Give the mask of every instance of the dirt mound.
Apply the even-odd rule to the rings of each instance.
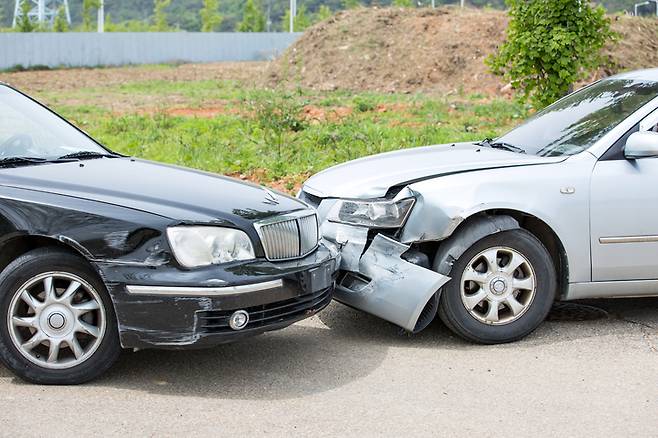
[[[276,61],[266,69],[266,80],[269,85],[301,86],[321,90],[343,89],[394,92],[426,91],[443,93],[457,91],[495,93],[505,88],[501,79],[490,74],[484,63],[485,58],[496,50],[504,39],[508,18],[505,12],[499,11],[444,7],[439,9],[364,8],[342,12],[330,19],[311,28]],[[612,26],[624,37],[616,47],[606,50],[612,59],[611,66],[596,73],[600,76],[624,69],[658,66],[658,20],[626,17],[614,17]]]

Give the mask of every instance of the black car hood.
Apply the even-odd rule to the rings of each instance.
[[[166,217],[183,222],[233,222],[237,219],[253,221],[274,215],[305,208],[304,204],[289,196],[275,192],[276,203],[267,200],[267,193],[264,188],[227,177],[195,170],[130,158],[102,158],[81,161],[43,164],[0,169],[0,185],[50,193],[117,205]]]

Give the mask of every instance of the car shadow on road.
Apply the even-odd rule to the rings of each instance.
[[[634,329],[631,324],[637,324],[640,329],[648,327],[654,332],[658,322],[658,299],[638,299],[634,300],[604,300],[554,308],[547,322],[527,338],[517,343],[490,347],[475,345],[462,340],[454,335],[438,320],[421,333],[412,336],[401,335],[395,326],[377,318],[334,303],[312,320],[299,323],[284,330],[270,333],[238,343],[222,345],[209,350],[175,351],[151,350],[123,353],[119,361],[108,373],[89,385],[142,391],[157,394],[232,399],[287,399],[331,390],[365,377],[377,369],[385,359],[390,348],[423,348],[441,350],[478,350],[484,348],[540,348],[544,345],[602,335],[607,330],[614,334]],[[11,372],[0,366],[0,377],[11,377]],[[23,383],[14,378],[16,384]]]

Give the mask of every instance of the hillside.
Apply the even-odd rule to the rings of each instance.
[[[275,62],[268,67],[266,80],[269,85],[301,86],[321,90],[339,89],[396,92],[429,91],[444,92],[499,92],[504,85],[499,78],[489,74],[483,60],[503,42],[508,18],[502,11],[444,7],[435,9],[374,8],[345,11],[311,28]],[[622,35],[621,42],[606,49],[610,64],[594,75],[605,75],[623,70],[658,66],[658,20],[653,19],[618,16],[613,18],[613,28]]]

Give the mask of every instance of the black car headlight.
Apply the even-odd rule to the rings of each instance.
[[[415,202],[415,198],[406,198],[401,200],[393,201],[388,200],[378,201],[338,200],[328,214],[328,221],[373,228],[398,228],[403,225]]]
[[[240,230],[229,228],[210,226],[179,226],[168,228],[167,235],[176,260],[183,266],[190,268],[230,262],[234,261],[254,259],[255,255],[253,245],[247,234]]]

